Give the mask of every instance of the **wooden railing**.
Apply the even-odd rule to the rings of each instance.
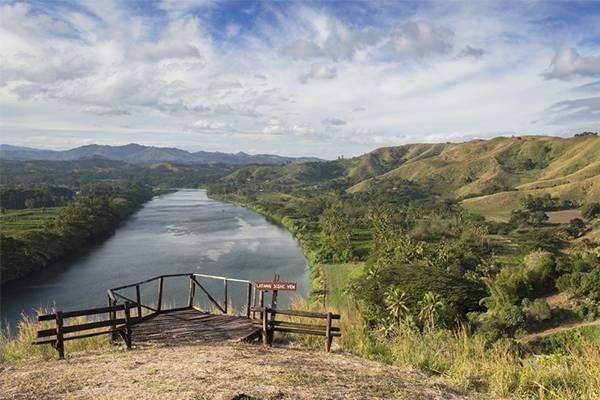
[[[137,310],[138,317],[149,318],[159,313],[169,311],[176,311],[189,308],[195,308],[196,288],[205,295],[207,300],[221,313],[226,314],[229,312],[229,302],[230,298],[229,293],[230,283],[242,284],[246,286],[246,302],[245,311],[246,317],[250,317],[250,311],[255,295],[255,289],[252,281],[218,276],[193,273],[187,273],[183,274],[172,274],[162,275],[139,282],[110,289],[107,291],[108,305],[112,306],[117,304],[119,300],[131,302]],[[164,298],[164,283],[167,278],[188,277],[189,281],[187,306],[175,308],[165,309]],[[158,282],[156,297],[156,301],[152,305],[143,303],[141,297],[141,286],[155,281]],[[223,282],[223,286],[222,303],[218,300],[216,295],[210,293],[203,283],[204,279],[219,280]],[[131,288],[135,288],[135,299],[125,296],[122,291]],[[147,310],[146,314],[142,316],[143,312],[142,309]]]
[[[229,304],[231,283],[245,285],[245,308],[243,317],[256,319],[256,314],[260,313],[260,323],[262,327],[262,340],[265,345],[272,345],[274,332],[323,336],[326,338],[326,350],[330,351],[333,338],[341,336],[340,328],[333,325],[333,321],[341,319],[338,314],[293,310],[277,309],[277,290],[272,291],[271,304],[265,306],[265,290],[257,290],[252,281],[195,273],[162,275],[139,282],[110,289],[107,291],[108,307],[66,312],[58,311],[52,314],[38,316],[38,321],[54,321],[55,327],[39,330],[34,344],[53,344],[59,353],[59,358],[64,358],[64,341],[72,340],[106,334],[110,334],[111,341],[115,341],[120,335],[128,348],[131,348],[131,336],[132,325],[139,323],[163,313],[192,309],[204,312],[230,313]],[[188,294],[186,306],[166,308],[164,301],[164,284],[166,279],[188,277]],[[152,304],[142,302],[142,285],[157,282],[156,295]],[[218,296],[208,290],[205,280],[223,281],[223,296]],[[198,290],[204,295],[213,309],[203,310],[195,305]],[[295,317],[302,319],[325,320],[325,324],[320,324],[291,321],[287,318],[277,320],[277,316]],[[75,324],[65,324],[65,320],[76,317],[93,317],[98,320]],[[124,290],[134,288],[135,295],[125,295]],[[77,335],[68,335],[76,332],[85,332]]]
[[[273,341],[274,332],[278,332],[324,336],[326,339],[326,351],[329,352],[332,344],[333,338],[341,336],[341,328],[333,326],[333,321],[341,318],[339,314],[304,311],[297,310],[277,309],[266,307],[253,307],[251,311],[261,313],[262,329],[262,340],[264,345],[271,345]],[[311,324],[285,320],[276,320],[277,315],[296,317],[306,319],[311,319],[326,320],[325,325],[321,324]]]
[[[101,335],[109,334],[113,335],[120,334],[129,350],[131,347],[131,325],[137,322],[137,318],[132,318],[130,312],[131,304],[127,302],[123,304],[106,307],[81,310],[68,312],[56,311],[55,313],[38,316],[38,321],[54,321],[55,325],[53,328],[38,330],[36,340],[32,343],[37,345],[46,344],[53,344],[59,354],[59,358],[64,359],[64,342],[70,340],[81,339]],[[76,324],[68,324],[66,320],[78,317],[99,317],[96,321],[87,322]],[[124,312],[123,318],[117,318],[117,312]],[[74,335],[69,335],[70,333],[86,332],[85,333]],[[102,320],[102,316],[108,317]],[[100,328],[110,328],[100,330]]]

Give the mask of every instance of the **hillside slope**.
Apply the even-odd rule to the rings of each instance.
[[[463,143],[423,144],[411,144],[395,147],[381,148],[358,157],[327,162],[309,163],[281,166],[251,166],[237,170],[224,179],[234,186],[238,184],[255,183],[259,185],[288,185],[302,186],[327,183],[351,193],[380,189],[389,190],[408,181],[414,182],[434,194],[464,200],[462,205],[474,212],[487,212],[491,207],[497,210],[493,214],[500,219],[506,218],[512,209],[518,208],[518,200],[526,194],[540,195],[548,193],[555,197],[586,203],[600,200],[600,136],[582,136],[567,138],[540,136],[500,137],[489,140],[475,140]]]
[[[0,372],[0,399],[135,399],[266,399],[458,399],[475,398],[458,394],[410,369],[394,367],[350,356],[296,348],[265,348],[259,345],[229,344],[225,345],[204,345],[169,347],[148,347],[126,352],[117,351],[76,353],[64,361],[29,360],[4,365]]]

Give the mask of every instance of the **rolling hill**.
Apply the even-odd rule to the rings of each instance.
[[[146,146],[135,144],[130,144],[122,146],[94,145],[83,146],[68,150],[61,151],[36,149],[2,144],[0,148],[0,160],[32,160],[55,161],[65,161],[82,160],[92,158],[103,158],[112,160],[123,161],[134,164],[150,164],[158,162],[173,162],[183,164],[221,164],[236,165],[259,164],[285,164],[309,161],[318,161],[318,158],[298,158],[264,154],[252,155],[241,152],[235,154],[201,151],[192,153],[181,149]]]
[[[600,137],[591,135],[566,138],[542,136],[500,137],[489,140],[477,140],[461,143],[423,144],[411,144],[395,147],[381,148],[351,159],[314,163],[306,163],[283,166],[251,166],[236,170],[224,179],[233,183],[251,182],[286,185],[303,185],[330,181],[335,183],[351,194],[399,182],[411,181],[421,185],[437,195],[461,200],[463,205],[473,212],[483,214],[493,219],[506,219],[512,209],[518,208],[519,199],[526,194],[540,195],[548,193],[555,197],[586,203],[600,200]]]

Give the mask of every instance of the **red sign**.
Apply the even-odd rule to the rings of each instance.
[[[271,290],[292,291],[296,291],[296,282],[291,282],[269,281],[255,281],[255,288],[259,290]]]

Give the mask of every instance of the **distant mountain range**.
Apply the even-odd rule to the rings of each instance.
[[[158,162],[169,162],[187,164],[219,164],[238,165],[261,164],[287,164],[321,160],[317,158],[307,157],[288,157],[266,154],[253,155],[241,152],[233,154],[218,152],[190,152],[175,148],[167,148],[130,144],[122,146],[96,145],[87,145],[64,151],[38,149],[0,144],[0,160],[33,160],[56,161],[67,161],[100,158],[122,161],[134,164],[150,164]]]

